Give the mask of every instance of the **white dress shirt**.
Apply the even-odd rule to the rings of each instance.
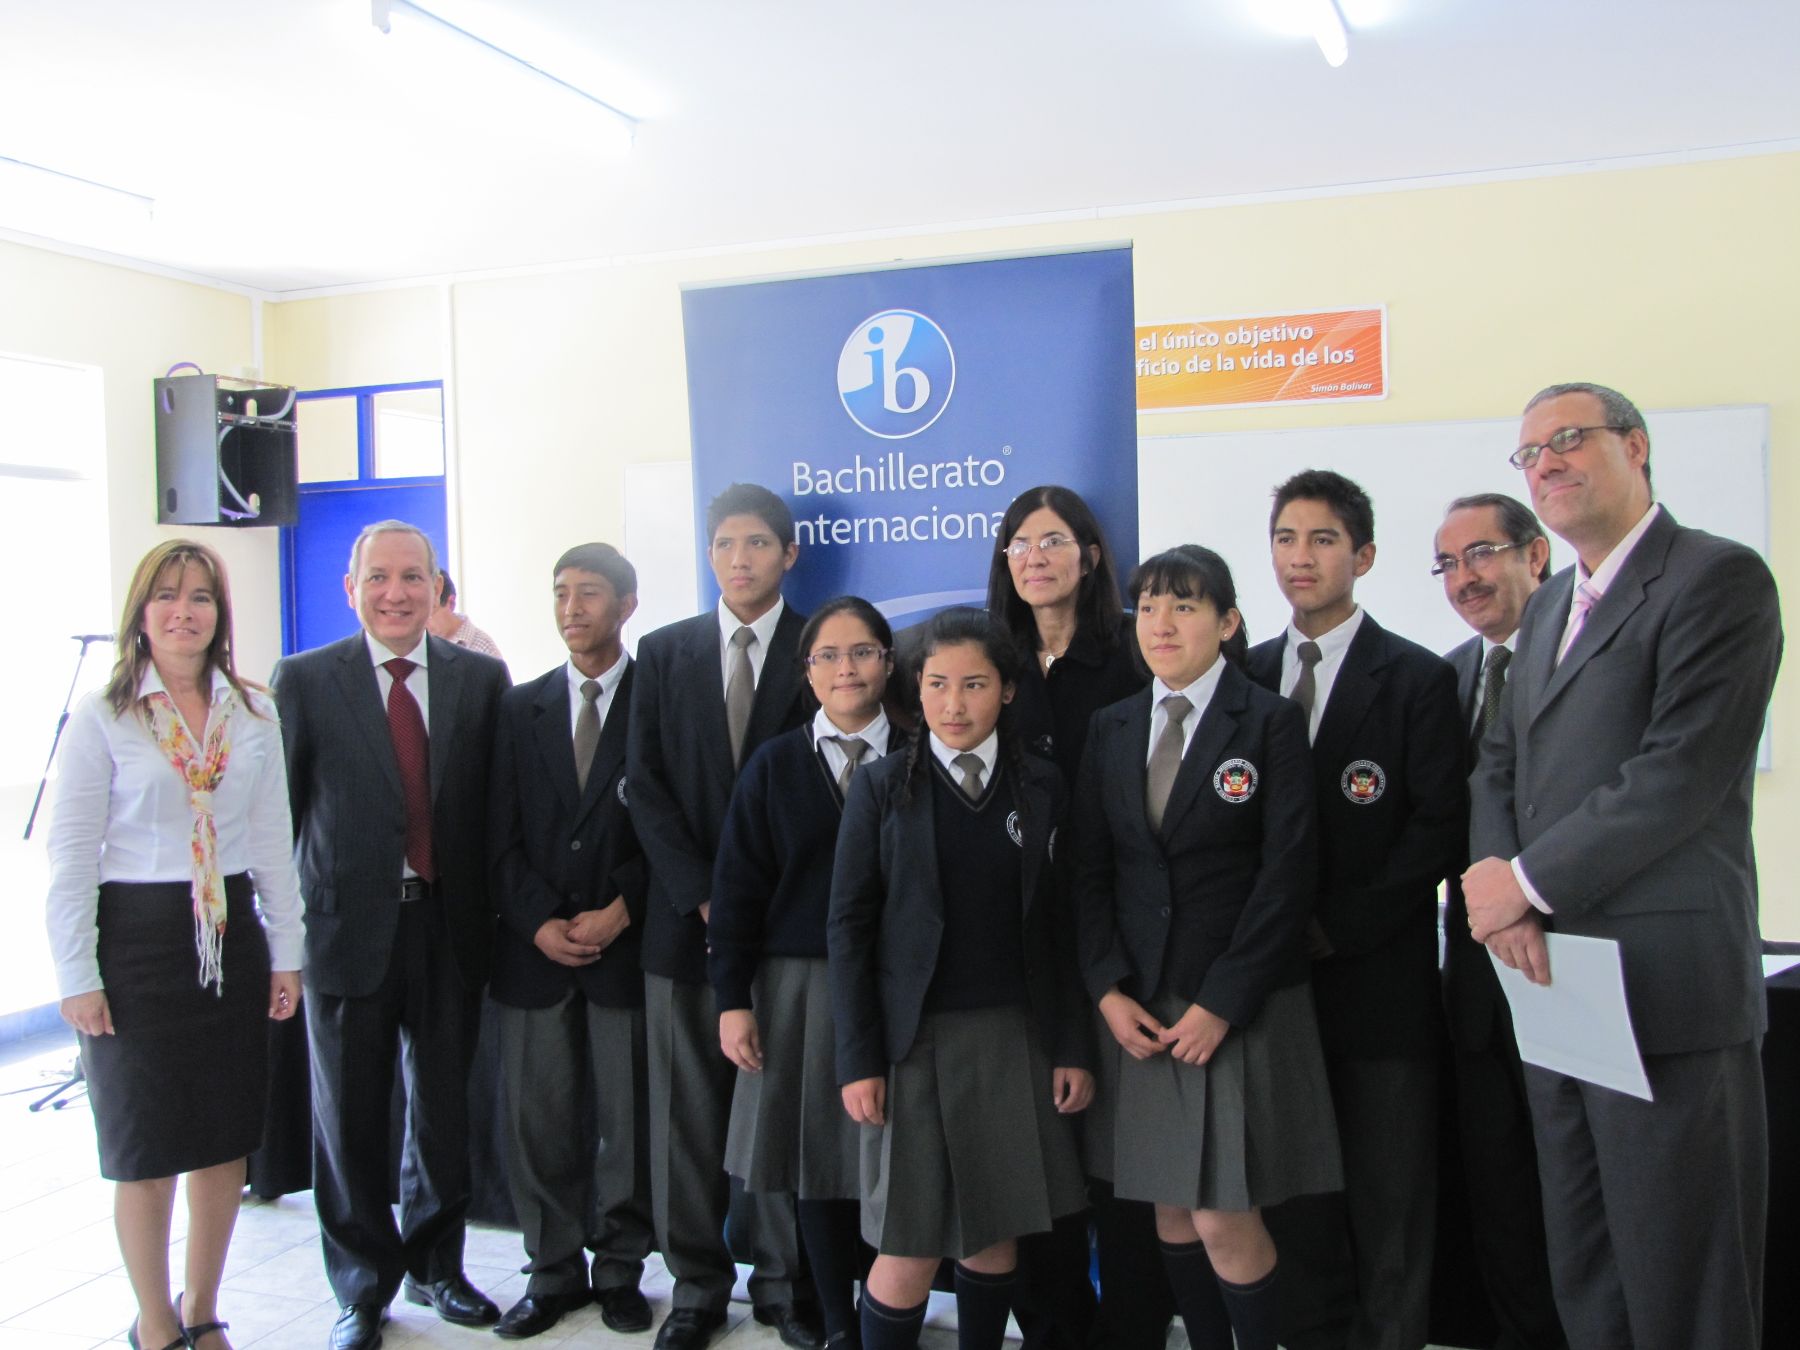
[[[755,639],[747,649],[754,679],[758,686],[774,632],[785,609],[785,599],[779,596],[773,607],[749,625]],[[731,640],[742,623],[720,599],[717,609],[721,633],[721,670],[724,688],[729,689],[733,649]]]
[[[1313,641],[1320,648],[1321,658],[1314,668],[1315,692],[1308,731],[1309,742],[1315,739],[1329,700],[1331,690],[1348,648],[1360,626],[1364,612],[1358,605],[1348,619],[1318,638],[1309,638],[1290,623],[1287,629],[1280,692],[1291,699],[1301,676],[1302,666],[1297,655],[1297,648],[1302,642]]]
[[[408,675],[405,685],[418,705],[428,738],[430,726],[429,709],[428,640],[426,635],[422,635],[414,649],[404,656],[418,667]],[[397,655],[365,631],[364,635],[374,667],[384,713],[394,682],[393,676],[382,665]]]
[[[963,754],[974,754],[982,761],[982,767],[979,775],[982,792],[990,784],[996,763],[999,745],[997,729],[972,750],[957,750],[946,745],[932,732],[929,736],[930,749],[938,761],[951,776],[952,782],[961,785],[961,771],[955,764],[956,758]]]
[[[1571,588],[1570,611],[1559,641],[1559,660],[1565,655],[1564,648],[1570,644],[1571,631],[1576,621],[1576,607],[1574,603],[1580,585],[1585,583],[1595,595],[1590,608],[1598,605],[1631,553],[1660,511],[1659,504],[1653,502],[1641,519],[1610,551],[1599,567],[1589,574],[1578,558],[1576,565],[1575,586]],[[1519,858],[1515,856],[1511,861],[1511,869],[1521,889],[1532,906],[1546,915],[1554,912],[1525,872]]]
[[[595,678],[582,673],[571,660],[565,665],[570,690],[570,731],[573,738],[583,704],[582,685],[590,678],[596,679],[600,687],[594,704],[602,732],[615,694],[631,659],[622,652],[614,664]]]
[[[823,708],[816,713],[811,725],[811,734],[815,746],[823,755],[833,780],[837,781],[849,759],[845,751],[830,738],[861,739],[869,745],[859,762],[859,770],[885,754],[889,736],[889,722],[884,710],[878,707],[874,719],[859,731],[845,732],[833,723]]]
[[[1187,698],[1193,706],[1180,727],[1183,735],[1182,752],[1184,757],[1199,724],[1213,698],[1223,673],[1225,658],[1221,654],[1204,674],[1183,689],[1172,689],[1158,677],[1153,679],[1151,689],[1152,708],[1146,764],[1151,758],[1168,721],[1168,714],[1162,703],[1165,698],[1178,694]]]
[[[59,752],[57,789],[48,840],[50,882],[46,908],[50,946],[60,994],[65,998],[103,988],[97,957],[98,888],[103,881],[192,882],[193,815],[188,785],[164,754],[135,709],[116,717],[102,690],[84,697],[69,719]],[[251,707],[239,707],[231,718],[229,760],[213,799],[221,875],[251,873],[275,971],[296,971],[302,966],[303,922],[293,848],[282,740],[275,707],[267,696],[251,692]],[[231,688],[222,672],[214,672],[208,726]],[[139,698],[167,689],[152,665],[140,685]],[[229,922],[249,921],[250,916],[232,913]],[[185,978],[197,979],[197,965]]]

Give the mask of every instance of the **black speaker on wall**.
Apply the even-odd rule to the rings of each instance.
[[[242,526],[292,525],[298,520],[296,391],[290,387],[224,376],[196,374],[154,380],[158,524]]]

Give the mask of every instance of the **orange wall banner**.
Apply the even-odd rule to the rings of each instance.
[[[1298,402],[1385,399],[1386,393],[1385,306],[1352,310],[1204,319],[1136,327],[1136,405],[1142,413]]]

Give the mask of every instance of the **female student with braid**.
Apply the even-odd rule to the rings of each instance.
[[[943,1258],[954,1258],[961,1350],[998,1350],[1004,1334],[1016,1266],[1016,1239],[1084,1206],[1083,1177],[1070,1135],[1056,1114],[1080,1112],[1092,1098],[1092,1021],[1076,972],[1067,897],[1052,857],[1067,795],[1054,765],[1024,754],[1003,715],[1019,674],[1019,650],[1003,626],[979,611],[951,610],[935,615],[924,631],[917,672],[924,723],[905,751],[873,766],[854,779],[838,839],[828,932],[839,1080],[845,1109],[862,1125],[862,1230],[879,1253],[865,1283],[860,1324],[865,1350],[901,1350],[917,1343],[933,1276]]]
[[[1094,715],[1078,781],[1076,882],[1083,978],[1122,1050],[1114,1166],[1117,1195],[1154,1202],[1164,1262],[1194,1350],[1232,1350],[1274,1349],[1278,1257],[1259,1210],[1294,1195],[1339,1189],[1341,1177],[1333,1114],[1308,983],[1304,933],[1313,901],[1317,849],[1313,778],[1304,716],[1297,705],[1251,683],[1242,670],[1247,645],[1229,568],[1214,551],[1188,544],[1144,561],[1130,578],[1139,648],[1154,679],[1150,688]],[[1217,1315],[1221,1292],[1230,1325]]]
[[[725,1159],[726,1169],[752,1192],[793,1193],[830,1346],[852,1345],[858,1340],[853,1286],[859,1272],[859,1129],[842,1108],[834,1068],[835,1045],[826,968],[826,927],[834,848],[847,787],[901,740],[884,712],[893,637],[888,623],[869,602],[849,595],[822,604],[801,631],[799,651],[816,711],[809,722],[763,744],[744,765],[736,785],[718,850],[709,929],[709,973],[719,1007],[721,1048],[738,1069]]]

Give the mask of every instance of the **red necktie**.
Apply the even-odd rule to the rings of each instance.
[[[417,665],[401,657],[382,663],[394,680],[387,702],[388,724],[402,780],[406,821],[406,860],[420,877],[429,882],[436,880],[431,837],[432,812],[429,779],[429,740],[420,707],[405,682]]]

